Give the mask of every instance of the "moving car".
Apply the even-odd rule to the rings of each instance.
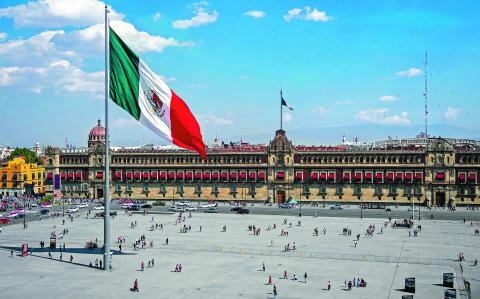
[[[197,209],[198,208],[193,206],[191,207],[187,207],[186,210],[189,211],[196,211]]]
[[[217,209],[213,207],[206,209],[204,213],[218,213]]]
[[[39,211],[40,216],[41,215],[44,215],[49,214],[49,210],[47,209],[43,209]]]
[[[104,217],[105,213],[106,212],[98,212],[100,213],[96,213],[95,216],[96,217]],[[110,216],[117,216],[117,212],[115,211],[111,211],[110,214]]]
[[[32,207],[36,207],[39,206],[35,203],[32,203],[31,206]]]
[[[164,206],[165,204],[165,202],[161,201],[156,201],[152,204],[155,206]]]
[[[81,203],[83,204],[78,204],[77,207],[80,208],[88,208],[88,204],[86,203]]]
[[[191,204],[187,201],[180,201],[182,202],[178,202],[177,205],[178,206],[188,206]]]
[[[154,205],[150,204],[146,203],[148,204],[144,204],[140,207],[142,208],[145,209],[149,209],[154,207],[152,206]]]
[[[75,213],[79,212],[79,208],[69,208],[67,211],[67,213]]]
[[[245,208],[242,208],[238,210],[237,213],[238,214],[249,214],[249,210]]]
[[[46,204],[42,204],[41,207],[44,208],[48,208],[52,207],[52,204],[48,203],[44,203]]]
[[[239,206],[235,207],[234,207],[229,211],[233,211],[237,212],[243,208]]]
[[[102,206],[97,206],[93,207],[93,210],[102,210],[106,209]]]
[[[293,207],[289,204],[286,204],[284,203],[280,205],[279,208],[286,208],[289,209]]]
[[[343,210],[344,208],[343,206],[339,204],[337,204],[330,206],[330,209],[333,210]]]
[[[10,223],[10,219],[6,218],[0,218],[0,224],[9,224]]]
[[[8,213],[6,217],[9,218],[17,218],[19,217],[19,213],[15,212],[12,212]]]
[[[136,204],[132,204],[134,205],[129,205],[131,206],[127,207],[127,210],[132,211],[139,211],[140,209],[140,205]]]
[[[183,208],[176,206],[172,206],[168,208],[169,211],[178,212],[183,212],[184,210]]]

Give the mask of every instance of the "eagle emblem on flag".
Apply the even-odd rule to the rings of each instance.
[[[159,118],[163,117],[165,113],[165,109],[163,107],[164,104],[155,91],[151,89],[150,91],[146,92],[145,93],[147,99],[150,104],[152,112],[154,112]]]

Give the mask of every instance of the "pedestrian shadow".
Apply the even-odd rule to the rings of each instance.
[[[404,288],[400,288],[402,289],[395,289],[396,291],[408,293],[415,293],[413,291],[409,291]]]

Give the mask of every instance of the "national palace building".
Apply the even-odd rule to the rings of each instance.
[[[208,147],[206,162],[196,153],[180,149],[124,148],[111,149],[111,198],[127,198],[143,200],[262,201],[281,203],[292,198],[304,202],[324,202],[397,204],[419,203],[429,206],[480,205],[479,187],[480,155],[480,142],[469,140],[419,137],[399,140],[389,140],[367,145],[307,146],[294,145],[283,130],[278,130],[272,140],[266,145],[236,144],[225,144]],[[52,191],[52,181],[54,174],[60,174],[62,182],[61,191],[65,197],[102,198],[104,185],[104,161],[105,129],[99,124],[91,130],[88,139],[88,147],[83,149],[62,149],[48,146],[44,151],[45,173],[47,193]]]

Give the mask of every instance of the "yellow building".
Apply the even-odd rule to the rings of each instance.
[[[41,194],[45,193],[44,180],[45,167],[42,165],[38,165],[34,163],[27,163],[23,157],[18,157],[1,166],[0,171],[0,194],[8,196],[18,196],[22,194]]]

